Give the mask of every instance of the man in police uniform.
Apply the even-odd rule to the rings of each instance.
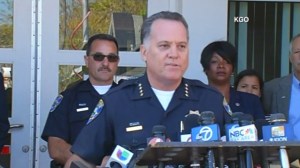
[[[135,153],[139,149],[147,146],[147,138],[152,136],[152,128],[156,125],[162,125],[166,126],[166,136],[173,141],[178,141],[180,133],[180,121],[184,119],[185,115],[190,113],[206,111],[215,111],[216,121],[223,126],[223,117],[224,109],[222,105],[223,97],[220,93],[199,81],[186,79],[182,77],[188,66],[189,50],[189,45],[188,26],[184,18],[179,13],[173,12],[160,12],[149,17],[143,24],[141,32],[142,44],[140,48],[141,55],[147,66],[145,75],[136,79],[125,81],[116,88],[112,89],[103,99],[104,104],[101,108],[101,113],[85,126],[71,149],[74,154],[68,161],[65,167],[69,167],[73,161],[80,161],[88,166],[100,165],[103,157],[111,154],[116,145],[125,146]]]
[[[116,73],[119,61],[118,50],[118,44],[116,40],[113,36],[105,34],[96,34],[89,39],[86,45],[86,54],[84,58],[87,69],[88,67],[89,78],[86,80],[72,86],[63,92],[57,97],[52,106],[42,135],[43,139],[48,142],[49,154],[54,161],[50,163],[54,167],[62,167],[71,155],[70,149],[80,131],[87,122],[93,111],[97,112],[95,107],[101,104],[101,97],[112,87],[116,85],[113,81],[113,77]]]

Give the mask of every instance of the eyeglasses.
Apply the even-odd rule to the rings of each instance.
[[[109,62],[117,62],[119,60],[119,56],[114,54],[105,55],[100,53],[96,53],[89,56],[93,56],[93,59],[96,61],[103,61],[105,57],[107,58]]]

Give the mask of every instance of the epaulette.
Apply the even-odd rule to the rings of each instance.
[[[214,88],[206,84],[199,80],[193,79],[189,79],[185,81],[187,82],[185,83],[187,83],[191,86],[200,87],[208,89],[219,94],[220,92]]]
[[[124,80],[122,83],[115,87],[110,89],[106,94],[107,95],[111,94],[120,90],[122,90],[129,87],[135,86],[137,85],[137,81],[139,80],[136,79],[127,79],[129,80]]]

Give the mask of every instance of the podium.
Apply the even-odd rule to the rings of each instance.
[[[292,161],[300,158],[300,141],[271,142],[261,141],[256,142],[162,142],[158,143],[151,147],[147,147],[136,159],[136,165],[140,166],[145,165],[158,165],[162,164],[167,165],[190,165],[195,162],[200,162],[204,160],[209,150],[213,150],[215,156],[216,166],[221,161],[220,158],[227,162],[236,162],[240,153],[244,153],[246,149],[252,151],[253,161],[254,165],[260,165],[264,168],[268,161],[269,162],[280,160],[280,154],[279,150],[282,148],[285,148],[287,152],[290,161]]]

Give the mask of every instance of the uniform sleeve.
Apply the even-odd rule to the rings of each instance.
[[[3,78],[2,74],[0,72],[0,150],[5,143],[6,138],[8,130],[9,130],[9,126],[8,115],[7,107],[5,95],[5,91],[4,87]]]
[[[112,130],[110,126],[108,125],[109,121],[108,121],[106,112],[107,112],[106,108],[104,107],[102,112],[99,115],[83,128],[72,147],[71,150],[73,153],[79,156],[83,159],[94,164],[99,165],[100,165],[104,156],[109,155],[111,154],[111,150],[113,145],[112,143],[113,141]]]
[[[69,112],[72,101],[71,103],[71,97],[74,97],[70,94],[68,94],[64,92],[56,98],[50,110],[42,135],[42,139],[46,141],[48,141],[48,136],[57,137],[63,139],[68,142],[69,142],[70,137],[69,136],[69,126],[68,115],[69,117],[68,110]],[[62,100],[58,100],[61,98],[62,95]]]

